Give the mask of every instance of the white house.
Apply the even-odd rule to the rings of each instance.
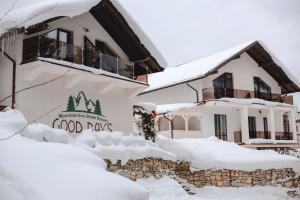
[[[138,95],[138,100],[142,102],[152,102],[158,105],[157,129],[160,133],[170,137],[180,138],[184,137],[204,137],[215,136],[221,139],[259,148],[270,147],[278,147],[287,144],[292,147],[297,146],[296,119],[296,110],[291,96],[286,96],[286,94],[299,91],[299,83],[267,49],[261,42],[253,41],[232,48],[196,61],[172,68],[166,68],[164,72],[159,72],[149,76],[150,87]]]
[[[1,40],[0,69],[0,104],[2,108],[8,106],[16,108],[24,114],[28,121],[34,121],[44,123],[57,128],[65,129],[71,133],[77,134],[86,129],[132,132],[132,123],[133,103],[137,94],[147,88],[147,74],[161,71],[166,64],[160,53],[118,1],[114,0],[96,0],[88,1],[80,0],[74,1],[62,0],[57,3],[53,1],[40,2],[11,12],[1,20],[0,25]]]

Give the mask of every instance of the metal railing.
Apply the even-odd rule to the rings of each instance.
[[[275,135],[275,139],[278,140],[293,140],[293,133],[291,132],[276,132]]]
[[[83,49],[83,47],[77,46],[73,44],[62,42],[42,35],[35,41],[39,44],[30,44],[30,47],[24,46],[24,49],[31,48],[31,50],[27,53],[23,51],[23,62],[30,62],[37,59],[38,57],[55,59],[57,60],[61,60],[83,65],[94,68],[99,69],[131,79],[135,80],[134,71],[134,63],[124,60],[114,56],[102,53],[99,51],[93,50]],[[36,50],[32,49],[32,47],[36,47]]]
[[[264,93],[260,92],[259,94],[252,91],[236,89],[226,88],[216,88],[212,87],[210,88],[206,88],[202,90],[203,97],[203,101],[218,99],[227,97],[230,98],[238,98],[242,99],[253,98],[257,98],[275,102],[281,102],[285,103],[292,104],[292,101],[289,100],[282,97],[281,98],[281,94],[268,93]]]

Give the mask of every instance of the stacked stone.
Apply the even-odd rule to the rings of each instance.
[[[258,169],[252,172],[226,169],[212,170],[207,170],[191,171],[191,167],[189,162],[180,162],[176,163],[172,161],[148,158],[149,159],[131,160],[126,163],[126,164],[122,166],[120,161],[113,163],[106,159],[107,165],[107,170],[126,177],[134,181],[140,178],[147,178],[153,176],[159,178],[165,175],[181,177],[180,178],[197,187],[209,186],[228,187],[238,187],[260,185],[260,186],[273,185],[279,185],[290,188],[296,187],[300,187],[300,177],[296,177],[295,172],[290,168],[264,170]]]
[[[126,163],[126,164],[122,166],[120,161],[119,161],[115,163],[110,162],[112,161],[106,160],[107,166],[107,170],[118,174],[126,177],[134,181],[135,181],[140,178],[147,178],[153,176],[156,178],[160,178],[164,175],[175,175],[175,169],[176,163],[168,160],[156,159],[148,158],[150,159],[130,160]]]

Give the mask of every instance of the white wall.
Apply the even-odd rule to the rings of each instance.
[[[72,77],[68,76],[50,83],[43,86],[34,88],[25,92],[18,94],[16,99],[17,103],[17,109],[21,110],[28,121],[33,120],[57,107],[57,109],[41,119],[38,122],[44,123],[50,126],[52,126],[53,121],[62,113],[67,110],[67,104],[69,96],[71,95],[76,97],[80,91],[84,92],[87,98],[94,101],[99,100],[103,114],[111,125],[111,129],[114,131],[118,131],[131,132],[133,129],[132,105],[133,99],[129,98],[128,94],[125,89],[118,87],[113,88],[104,94],[99,93],[100,89],[104,83],[92,81],[87,74],[91,74],[87,72],[83,72],[83,75],[86,75],[86,79],[81,82],[71,89],[65,87],[72,79]],[[17,90],[33,85],[47,81],[57,77],[57,75],[46,73],[42,75],[33,81],[28,81],[24,80],[27,68],[22,68],[17,70]],[[85,130],[87,121],[83,119],[72,118],[72,120],[79,120],[82,124]],[[102,75],[91,75],[94,76],[98,76],[98,79],[103,79]],[[94,120],[87,120],[90,121],[94,124]],[[112,83],[114,78],[110,78]],[[123,84],[127,84],[125,80]],[[42,67],[42,64],[38,65]],[[105,123],[102,124],[104,127]],[[71,118],[66,119],[71,120]]]
[[[202,132],[205,136],[206,137],[215,136],[214,114],[221,114],[226,115],[227,121],[227,136],[228,141],[234,141],[234,132],[237,131],[241,131],[240,112],[235,108],[231,108],[221,107],[215,106],[217,107],[204,106],[204,108],[202,114],[201,122]]]
[[[146,93],[137,97],[137,100],[141,102],[151,102],[159,105],[160,104],[184,103],[195,103],[197,100],[196,96],[197,98],[196,92],[189,87],[185,84],[181,84],[179,85],[159,90],[154,92],[148,93]],[[198,90],[199,100],[199,101],[203,100],[201,99],[202,95],[201,96],[202,91],[201,80],[197,80],[197,81],[190,82],[191,86]]]
[[[67,75],[66,77],[50,83],[44,86],[39,87],[20,93],[16,96],[17,109],[22,111],[28,121],[35,119],[56,107],[58,109],[37,121],[52,126],[53,121],[61,113],[66,110],[67,103],[69,95],[77,96],[80,91],[84,91],[85,94],[94,101],[99,99],[103,113],[106,117],[108,122],[112,124],[111,129],[114,131],[120,131],[129,132],[133,130],[132,105],[135,98],[129,98],[129,92],[120,86],[126,85],[126,81],[121,83],[105,94],[98,93],[100,88],[102,87],[101,83],[92,81],[86,76],[85,80],[73,88],[69,89],[64,86],[73,79]],[[59,28],[65,29],[73,32],[74,44],[79,46],[83,46],[84,34],[93,42],[97,39],[104,42],[116,52],[119,57],[128,61],[128,57],[111,37],[89,13],[86,13],[73,18],[66,17],[49,23],[51,29],[31,35],[21,35],[12,43],[10,48],[5,50],[17,61],[17,72],[16,89],[17,91],[27,87],[35,85],[57,77],[58,73],[43,73],[32,81],[27,81],[26,77],[28,74],[37,72],[39,67],[47,67],[37,62],[35,62],[24,65],[20,65],[22,58],[23,39],[44,33]],[[12,64],[2,55],[0,55],[0,82],[1,86],[0,95],[0,99],[11,94],[12,74]],[[140,85],[131,83],[131,89],[137,89],[141,87],[146,87]],[[87,27],[90,31],[86,33],[82,28]],[[11,106],[11,98],[5,105]],[[67,68],[59,66],[59,70],[66,70]],[[105,84],[113,82],[113,77],[110,82],[106,80]],[[87,123],[87,120],[81,120],[82,124]],[[103,76],[98,76],[99,80],[103,79]],[[56,71],[56,67],[51,70]]]

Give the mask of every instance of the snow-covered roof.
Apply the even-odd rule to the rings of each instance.
[[[43,1],[31,3],[30,2],[25,6],[14,10],[10,12],[0,20],[0,35],[12,29],[25,27],[25,28],[42,22],[52,18],[64,16],[69,17],[74,17],[89,11],[92,8],[101,2],[101,0],[43,0]],[[141,41],[141,42],[150,52],[152,56],[156,59],[160,66],[165,67],[167,64],[165,60],[157,48],[148,37],[136,22],[118,0],[110,0],[117,9],[122,15],[131,28],[137,35]],[[4,9],[3,7],[0,9]]]
[[[178,103],[174,104],[167,104],[157,105],[156,111],[158,114],[162,114],[165,113],[178,111],[184,109],[196,107],[199,104],[193,103]]]
[[[261,42],[255,41],[249,41],[234,47],[200,59],[175,67],[171,67],[167,68],[162,72],[155,73],[150,75],[149,76],[148,80],[150,87],[143,92],[148,92],[174,85],[199,78],[199,79],[204,77],[213,72],[216,68],[221,66],[228,61],[234,57],[239,55],[249,48],[256,44],[261,45],[266,50],[265,46]],[[279,60],[275,56],[271,55],[271,56],[275,63],[281,67],[281,68],[294,83],[298,86],[300,85],[298,80],[285,68],[283,66]],[[269,53],[270,55],[270,51],[266,51]]]

